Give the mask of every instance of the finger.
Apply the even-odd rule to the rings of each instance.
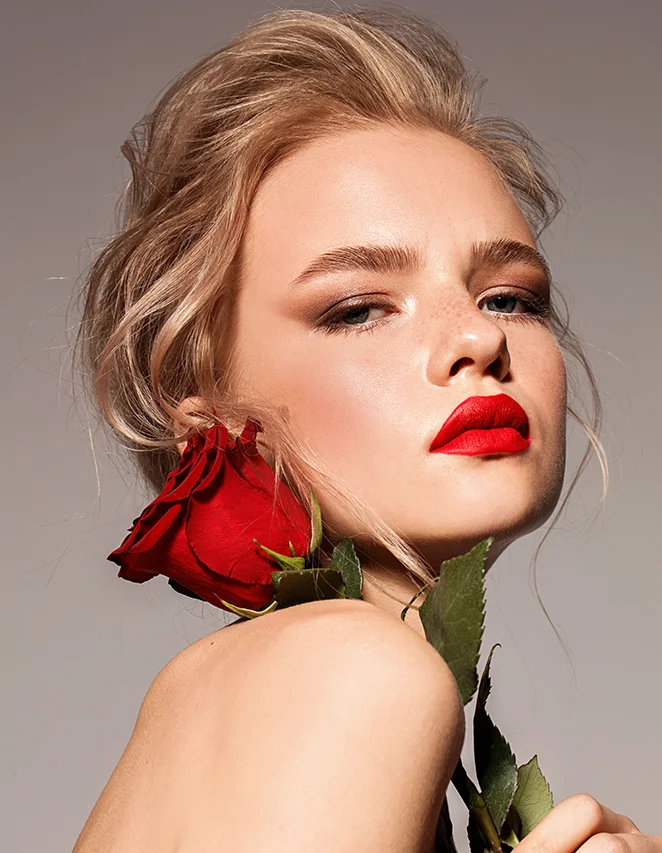
[[[614,834],[604,833],[598,833],[587,840],[576,853],[662,853],[662,835],[644,835],[638,831],[634,833],[618,833]]]
[[[592,836],[601,833],[627,833],[638,832],[636,827],[629,818],[615,812],[599,803],[595,798],[585,793],[579,793],[570,796],[557,805],[542,820],[518,845],[518,853],[573,853]],[[610,849],[607,853],[616,853]],[[662,853],[661,849],[654,853]]]

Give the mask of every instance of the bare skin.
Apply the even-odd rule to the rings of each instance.
[[[451,672],[433,648],[402,623],[367,602],[339,600],[302,605],[217,631],[178,654],[157,677],[143,704],[132,738],[74,848],[74,853],[142,853],[217,853],[221,851],[344,851],[433,853],[436,824],[452,771],[459,758],[464,734],[462,704]]]
[[[254,198],[244,240],[243,275],[237,304],[236,343],[241,390],[288,409],[292,427],[334,473],[418,548],[433,566],[491,533],[499,542],[490,559],[511,541],[538,528],[554,509],[562,487],[565,461],[566,381],[564,357],[549,323],[524,304],[533,297],[549,300],[549,285],[540,269],[522,261],[496,266],[471,264],[472,245],[508,240],[536,248],[530,226],[486,159],[464,143],[434,130],[397,129],[381,126],[316,140],[277,166],[263,181]],[[532,444],[525,453],[469,456],[429,453],[430,443],[451,411],[469,396],[507,393],[527,410]],[[317,256],[340,246],[409,246],[421,256],[418,270],[387,273],[362,269],[327,272],[294,287],[292,283]],[[320,489],[322,515],[340,534],[360,539],[363,531]]]
[[[549,298],[549,283],[539,269],[527,263],[470,267],[473,244],[508,239],[535,249],[535,240],[524,217],[486,159],[462,143],[436,131],[377,127],[317,140],[278,164],[257,190],[246,231],[244,276],[237,306],[237,346],[244,389],[290,409],[292,424],[328,466],[435,565],[493,534],[489,565],[516,539],[538,528],[551,514],[561,493],[565,460],[566,377],[563,356],[548,321],[524,314],[529,297]],[[365,602],[318,602],[280,611],[212,634],[175,656],[150,687],[129,745],[81,834],[74,853],[219,853],[320,851],[324,853],[433,853],[434,827],[464,739],[464,718],[455,683],[445,663],[426,641],[416,610],[410,609],[406,625],[399,618],[401,606],[378,589],[375,580],[406,601],[418,588],[384,553],[365,546]],[[588,794],[576,794],[560,803],[519,846],[519,853],[662,853],[662,836],[643,835],[629,818],[607,809]],[[532,442],[526,453],[472,456],[429,454],[429,443],[452,410],[468,396],[509,393],[528,413]],[[422,262],[417,270],[389,274],[361,271],[328,273],[293,289],[292,282],[315,257],[340,245],[406,245],[417,248]],[[359,538],[354,523],[321,491],[322,514],[341,534]],[[345,331],[322,331],[331,315]]]

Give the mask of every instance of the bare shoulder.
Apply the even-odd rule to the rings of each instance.
[[[146,703],[157,705],[163,700],[176,701],[179,693],[186,703],[199,690],[206,694],[213,689],[218,700],[250,681],[258,684],[270,678],[299,680],[303,677],[330,678],[341,676],[344,682],[351,681],[353,675],[364,678],[364,669],[376,680],[394,677],[401,687],[454,695],[461,710],[462,705],[454,678],[446,663],[431,645],[402,621],[363,600],[335,599],[307,603],[284,609],[245,622],[233,623],[205,637],[183,650],[166,665],[153,682]]]
[[[273,852],[318,849],[323,837],[329,851],[378,850],[388,847],[411,852],[427,850],[464,735],[464,714],[454,678],[438,653],[408,626],[366,601],[341,599],[303,604],[220,629],[180,652],[158,674],[145,697],[133,735],[109,785],[112,791],[97,804],[95,822],[114,843],[76,848],[75,853],[130,853],[157,848],[170,853],[268,849]]]
[[[181,831],[189,841],[182,853],[202,850],[205,839],[215,838],[234,851],[268,849],[274,852],[319,849],[323,838],[329,851],[393,849],[419,851],[428,849],[451,775],[461,752],[465,731],[463,707],[453,675],[433,647],[402,621],[363,600],[333,600],[300,605],[225,628],[173,659],[155,688],[155,728],[166,731],[160,742],[174,744],[161,771],[176,765]],[[275,840],[272,829],[277,825],[282,833]]]
[[[440,655],[405,623],[364,600],[356,599],[334,599],[312,602],[278,610],[270,614],[243,622],[232,623],[192,644],[177,655],[165,666],[155,681],[171,682],[184,678],[208,674],[213,670],[243,658],[242,664],[255,655],[263,662],[272,650],[279,655],[281,647],[292,645],[296,658],[303,658],[311,652],[311,644],[318,643],[329,655],[350,653],[358,663],[367,655],[372,666],[387,662],[397,664],[404,656],[409,668],[412,664],[427,665],[441,678],[453,679],[450,671]]]

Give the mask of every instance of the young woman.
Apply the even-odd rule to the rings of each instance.
[[[321,505],[326,547],[350,535],[359,551],[365,578],[364,600],[315,601],[235,623],[186,648],[157,675],[144,701],[131,740],[79,837],[74,853],[239,853],[295,851],[433,853],[435,829],[466,732],[462,704],[452,673],[423,633],[416,603],[402,622],[400,611],[443,561],[494,535],[488,566],[517,538],[543,525],[559,502],[564,474],[567,404],[565,353],[580,360],[595,395],[593,376],[577,341],[553,305],[551,273],[537,245],[541,233],[561,208],[561,198],[549,179],[540,148],[522,126],[505,118],[479,117],[476,85],[452,41],[430,22],[393,5],[321,13],[283,10],[253,22],[222,49],[202,59],[175,82],[122,148],[134,171],[124,199],[123,226],[94,264],[87,281],[79,347],[105,418],[135,453],[141,473],[158,493],[186,446],[187,436],[218,421],[238,435],[247,417],[260,421],[259,451],[310,512],[310,484]],[[562,801],[521,843],[521,853],[662,852],[662,836],[644,836],[631,820],[581,792]],[[434,447],[441,426],[461,406],[465,431],[487,417],[521,441],[512,446],[472,439]],[[598,453],[597,418],[586,432]]]

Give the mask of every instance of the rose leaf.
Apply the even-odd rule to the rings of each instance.
[[[473,721],[476,774],[489,811],[496,829],[500,833],[513,800],[518,782],[518,774],[515,756],[506,740],[488,715],[485,706],[491,687],[489,672],[493,652],[499,644],[495,644],[490,651],[479,685],[477,702]]]
[[[440,575],[419,609],[419,613],[427,639],[442,656],[454,675],[464,706],[468,703],[474,695],[478,683],[477,670],[485,616],[484,565],[488,550],[495,537],[489,537],[478,544],[466,554],[444,561],[440,567]]]
[[[335,569],[341,572],[345,587],[346,597],[350,598],[361,599],[363,594],[363,573],[351,538],[347,538],[340,541],[334,548],[331,558],[329,568]]]
[[[279,605],[286,607],[311,601],[343,597],[344,589],[344,584],[341,572],[335,569],[327,568],[314,568],[301,570],[275,571],[271,573],[272,581],[275,591],[275,598]]]
[[[539,767],[537,754],[530,761],[518,768],[518,780],[517,789],[513,801],[513,806],[521,822],[521,838],[525,837],[553,808],[553,797],[548,783]]]
[[[515,808],[512,803],[503,826],[500,836],[502,844],[506,844],[511,848],[515,848],[523,836],[522,831],[521,821]]]

